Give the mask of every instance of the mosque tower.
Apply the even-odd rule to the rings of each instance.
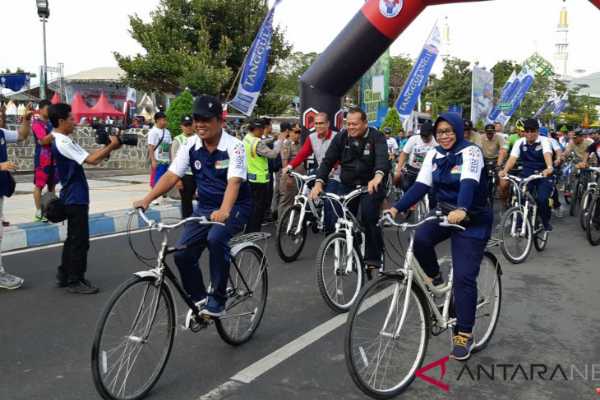
[[[442,55],[441,53],[442,60],[445,60],[450,57],[450,50],[451,46],[450,35],[450,29],[448,21],[448,17],[445,17],[445,19],[444,23],[442,27]]]
[[[568,45],[569,47],[568,36],[569,29],[568,20],[568,13],[567,9],[564,5],[560,13],[560,21],[557,27],[557,41],[555,45],[556,49],[555,57],[556,65],[556,72],[560,75],[562,79],[566,79],[568,70],[567,68],[568,64]]]

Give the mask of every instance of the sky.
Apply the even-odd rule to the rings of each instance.
[[[496,0],[480,3],[456,4],[428,7],[391,46],[392,55],[407,54],[415,59],[436,20],[443,22],[447,16],[450,27],[451,55],[491,68],[497,60],[508,59],[521,62],[536,50],[552,63],[560,10],[565,4],[568,8],[570,29],[569,73],[577,76],[576,70],[586,70],[585,74],[600,71],[597,39],[600,33],[600,11],[586,0],[508,0]],[[117,66],[112,53],[134,54],[144,50],[130,37],[128,16],[135,13],[146,20],[160,0],[49,0],[51,13],[47,26],[48,64],[64,63],[66,75],[98,67]],[[285,30],[287,39],[297,50],[322,52],[360,8],[364,0],[283,0],[277,10],[275,22]],[[0,69],[20,67],[32,72],[38,72],[43,58],[41,24],[37,16],[35,0],[1,0],[3,38],[0,45]]]

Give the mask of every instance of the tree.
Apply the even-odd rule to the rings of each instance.
[[[405,82],[409,75],[413,66],[414,62],[408,55],[402,55],[392,56],[390,60],[390,87],[389,106],[393,107],[395,102],[399,95],[403,87]]]
[[[402,128],[402,124],[399,115],[397,111],[394,107],[391,107],[388,112],[380,128],[382,130],[387,127],[392,128],[392,135],[397,135],[401,128]]]
[[[432,103],[432,113],[434,117],[447,110],[450,105],[459,105],[463,107],[463,115],[470,116],[471,94],[472,76],[468,61],[462,60],[455,58],[447,58],[441,78],[430,76],[430,83],[423,92],[422,99]]]
[[[227,2],[220,0],[161,0],[158,8],[151,13],[151,20],[145,23],[137,14],[130,17],[130,31],[133,37],[145,49],[145,54],[130,56],[115,53],[115,57],[120,67],[126,72],[125,83],[138,89],[149,92],[161,91],[167,93],[176,94],[188,87],[193,94],[205,93],[225,97],[234,84],[245,57],[268,10],[267,0],[232,0]],[[280,27],[274,28],[269,69],[281,59],[287,57],[290,51],[290,45],[285,42]],[[272,74],[268,74],[265,91],[271,86]]]
[[[174,137],[181,134],[180,122],[184,116],[192,114],[193,101],[194,101],[192,94],[189,90],[184,90],[179,96],[172,101],[166,113],[168,122],[168,128],[172,136]]]

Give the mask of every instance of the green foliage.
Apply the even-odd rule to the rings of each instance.
[[[408,77],[413,66],[414,61],[406,55],[398,55],[390,58],[390,85],[389,106],[393,108],[395,101],[399,95],[405,82]]]
[[[402,127],[402,124],[398,113],[395,107],[391,107],[388,112],[380,128],[382,130],[387,127],[392,128],[392,135],[394,136],[398,135],[399,132]]]
[[[191,115],[193,103],[194,99],[190,91],[185,90],[177,97],[172,101],[166,113],[168,122],[168,128],[172,136],[174,137],[181,134],[181,130],[180,125],[181,119],[186,115]]]
[[[144,54],[126,55],[115,53],[115,57],[120,67],[126,72],[125,83],[138,89],[148,92],[176,93],[188,87],[193,94],[205,93],[225,97],[235,82],[236,76],[242,65],[246,54],[268,10],[268,0],[161,0],[157,9],[152,12],[150,22],[144,22],[138,15],[130,16],[130,31],[133,37],[145,50]],[[282,30],[277,26],[274,30],[270,61],[270,67],[289,55],[291,46],[284,41]],[[265,90],[269,87],[272,76],[268,76]]]
[[[463,106],[463,115],[470,116],[471,94],[472,76],[468,61],[462,60],[455,58],[447,58],[441,78],[431,76],[429,84],[422,93],[422,102],[432,102],[432,114],[434,117],[447,110],[450,105],[457,104]]]

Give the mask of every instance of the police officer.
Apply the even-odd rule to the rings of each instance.
[[[350,204],[351,211],[356,215],[360,205],[360,217],[361,223],[365,229],[366,245],[365,264],[371,269],[379,269],[382,264],[383,240],[381,231],[377,224],[382,202],[385,196],[385,187],[384,180],[390,170],[386,140],[384,135],[377,130],[368,126],[366,113],[357,107],[349,110],[347,116],[347,130],[341,132],[334,137],[317,171],[317,179],[314,187],[311,192],[311,198],[316,199],[327,185],[332,168],[339,162],[341,166],[340,179],[338,194],[347,194],[358,186],[367,186],[369,192],[358,200]]]
[[[229,239],[242,230],[249,217],[252,206],[250,188],[246,180],[246,168],[244,147],[241,141],[228,134],[223,128],[223,112],[220,100],[212,96],[202,95],[195,100],[193,107],[193,116],[196,135],[191,137],[177,154],[167,173],[160,180],[150,193],[141,200],[134,203],[134,207],[147,209],[152,201],[172,189],[190,166],[197,185],[198,202],[193,214],[196,217],[204,216],[215,222],[223,223],[226,225],[202,225],[195,223],[187,224],[177,246],[184,248],[175,253],[175,262],[180,272],[184,288],[191,298],[201,309],[201,315],[217,318],[223,315],[226,298],[226,291],[230,265]],[[209,251],[210,274],[213,292],[208,294],[197,262],[206,246]],[[188,328],[193,319],[189,310],[185,325]]]
[[[469,223],[464,231],[443,227],[433,222],[425,224],[418,228],[415,234],[414,253],[417,260],[434,285],[438,286],[444,284],[434,247],[446,239],[451,238],[453,273],[453,286],[457,324],[453,338],[452,357],[459,360],[469,359],[474,340],[472,334],[477,303],[477,287],[476,280],[487,242],[491,234],[493,219],[493,213],[487,202],[487,186],[482,150],[464,138],[463,121],[457,113],[444,113],[435,121],[434,129],[439,146],[428,152],[415,183],[397,204],[388,211],[395,217],[398,212],[404,212],[431,191],[438,203],[439,207],[448,211],[448,221],[453,224],[460,224],[469,215]]]
[[[535,190],[537,194],[536,201],[545,231],[551,231],[552,227],[550,223],[551,213],[548,200],[552,192],[553,186],[552,180],[546,178],[553,174],[553,164],[552,157],[553,153],[550,142],[539,136],[539,125],[537,119],[527,119],[524,123],[525,137],[520,139],[514,144],[509,158],[503,170],[499,175],[504,178],[515,165],[517,160],[521,160],[523,169],[521,175],[525,178],[535,174],[541,173],[546,179],[535,180],[530,183],[530,190]]]
[[[248,179],[252,192],[253,204],[252,213],[246,229],[246,233],[257,232],[261,230],[262,223],[268,203],[270,179],[268,160],[277,158],[283,141],[283,135],[281,135],[271,150],[266,142],[261,140],[265,127],[263,119],[255,119],[250,121],[247,134],[243,139],[248,167]]]

